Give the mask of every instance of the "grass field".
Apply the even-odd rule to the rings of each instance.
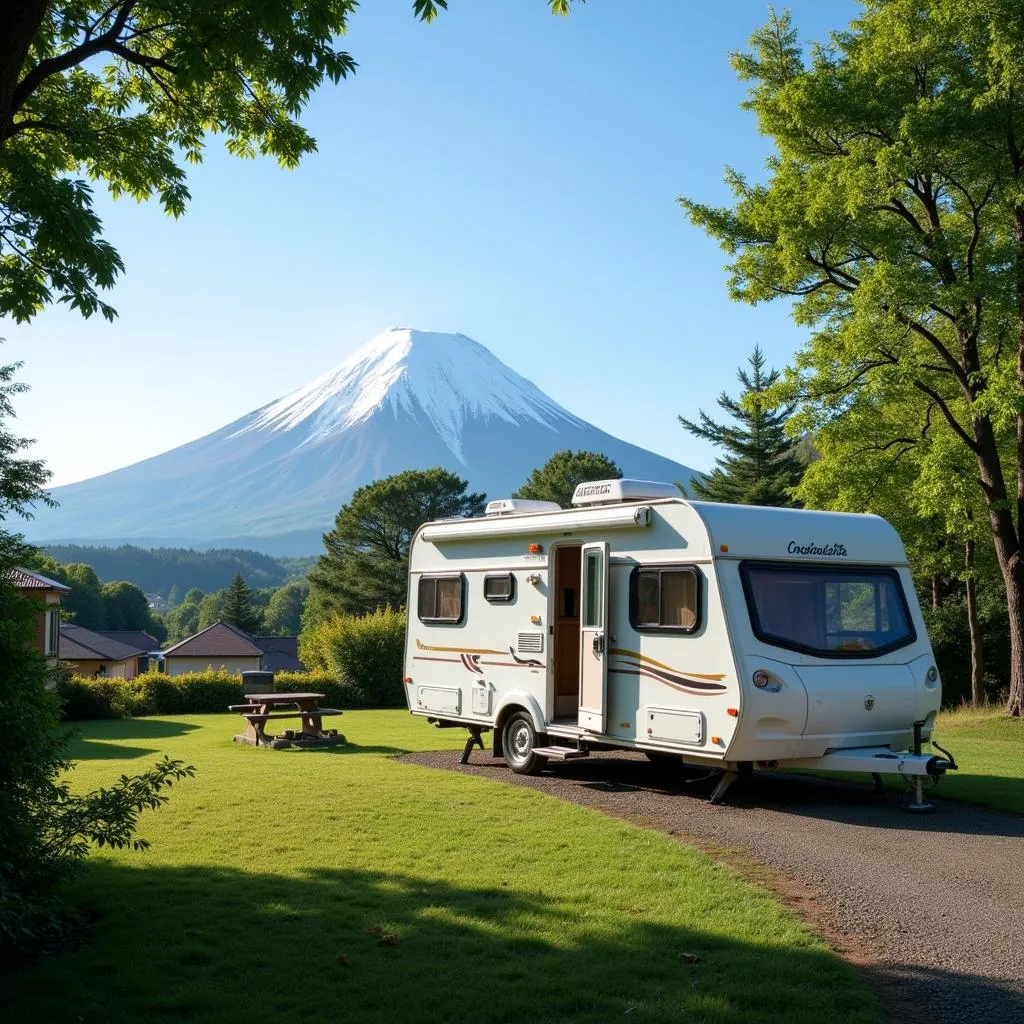
[[[940,714],[934,738],[953,753],[960,767],[959,771],[950,773],[941,780],[938,790],[940,795],[986,805],[1002,810],[1024,813],[1024,719],[1007,717],[999,708],[976,710],[966,708]]]
[[[203,716],[87,723],[76,746],[76,786],[93,787],[148,764],[164,752],[197,765],[197,777],[174,788],[169,805],[145,817],[142,832],[154,844],[148,854],[97,853],[75,885],[75,899],[101,914],[79,948],[4,979],[4,1012],[17,1020],[95,1024],[180,1021],[278,1023],[283,1019],[395,1022],[631,1021],[762,1022],[877,1021],[875,1003],[849,968],[771,895],[674,840],[522,788],[397,762],[384,756],[397,751],[461,745],[462,735],[437,731],[401,712],[349,712],[342,721],[351,745],[334,751],[268,751],[232,745],[233,716]]]

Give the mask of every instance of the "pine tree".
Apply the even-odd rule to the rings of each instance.
[[[716,423],[701,409],[699,424],[680,416],[679,421],[689,432],[724,450],[710,474],[702,479],[690,478],[690,488],[695,496],[707,500],[747,505],[784,506],[793,504],[788,491],[799,483],[805,467],[796,450],[798,444],[785,435],[785,424],[794,411],[794,405],[774,406],[765,394],[778,381],[779,373],[775,368],[766,372],[764,355],[757,345],[749,359],[750,371],[740,367],[736,373],[744,392],[735,400],[723,392],[716,403],[737,422],[733,425]]]
[[[253,608],[251,591],[243,576],[238,572],[233,578],[228,588],[224,591],[223,598],[222,616],[223,620],[250,634],[256,633],[261,628],[261,617]]]
[[[581,483],[598,480],[620,479],[623,474],[619,467],[604,454],[585,450],[574,451],[567,449],[555,453],[543,466],[533,470],[528,480],[512,497],[553,501],[565,508],[570,507],[576,486]]]
[[[334,529],[324,536],[325,551],[309,575],[311,590],[304,621],[311,624],[329,613],[364,614],[383,607],[404,607],[407,593],[408,551],[414,532],[427,520],[483,514],[485,494],[467,492],[468,482],[441,467],[427,470],[410,470],[373,482],[357,489],[336,516]]]

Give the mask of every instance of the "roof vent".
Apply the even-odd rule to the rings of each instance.
[[[560,506],[555,502],[550,501],[510,498],[491,501],[486,505],[485,512],[486,516],[521,514],[554,511],[560,510]]]
[[[581,483],[576,488],[571,502],[575,506],[621,503],[636,501],[675,498],[684,496],[676,485],[663,482],[628,479],[617,479]]]

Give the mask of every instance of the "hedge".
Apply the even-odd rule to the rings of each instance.
[[[63,700],[63,716],[68,720],[105,719],[167,714],[226,712],[229,705],[244,702],[244,690],[240,676],[223,671],[208,670],[175,676],[150,671],[129,680],[112,677],[98,678],[71,677],[58,683],[58,693]],[[274,687],[277,692],[319,692],[325,694],[324,705],[345,710],[380,706],[358,687],[346,682],[340,682],[335,674],[326,672],[286,673],[275,674]]]

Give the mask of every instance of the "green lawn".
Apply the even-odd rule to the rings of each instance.
[[[1002,810],[1024,813],[1024,719],[1007,717],[1000,709],[977,710],[965,709],[940,714],[934,738],[953,753],[960,767],[959,771],[950,773],[941,780],[938,789],[940,795],[986,805]]]
[[[342,721],[351,746],[332,751],[265,751],[231,744],[238,722],[231,716],[198,716],[89,723],[75,749],[77,786],[95,786],[168,754],[196,764],[198,776],[174,788],[169,805],[144,819],[143,834],[154,843],[148,854],[98,853],[75,886],[76,900],[102,913],[82,946],[4,980],[4,1011],[14,1020],[100,1024],[116,1022],[336,1020],[378,1022],[461,1021],[652,1021],[763,1022],[878,1021],[874,1001],[845,963],[768,893],[669,837],[625,824],[528,789],[391,761],[392,751],[461,746],[460,732],[439,732],[401,712],[349,712]]]

